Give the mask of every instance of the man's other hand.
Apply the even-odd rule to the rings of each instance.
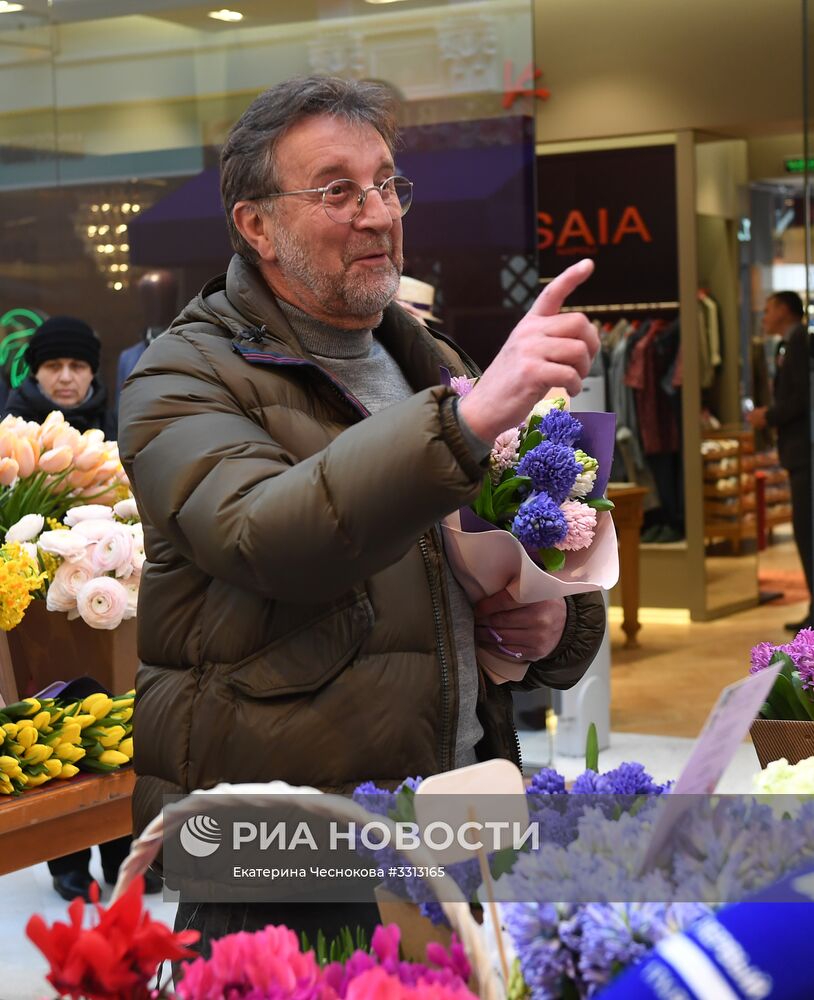
[[[502,432],[518,425],[552,386],[563,386],[572,396],[578,394],[599,347],[598,333],[582,313],[559,313],[567,296],[593,273],[593,262],[587,259],[574,264],[548,284],[524,318],[518,323],[495,358],[471,390],[459,403],[459,412],[473,432],[485,441],[492,441]]]
[[[548,656],[559,644],[566,624],[567,612],[564,598],[557,598],[531,604],[517,604],[505,589],[482,600],[474,607],[476,640],[479,644],[489,647],[490,652],[512,659],[534,661]]]
[[[752,427],[759,430],[765,428],[767,423],[766,417],[767,407],[758,407],[747,413],[747,418]]]

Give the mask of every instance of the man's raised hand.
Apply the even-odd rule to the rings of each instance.
[[[570,293],[592,274],[594,266],[591,260],[585,259],[571,266],[547,285],[524,318],[516,326],[495,358],[469,393],[460,400],[459,412],[473,432],[486,441],[492,441],[499,434],[523,421],[534,405],[553,386],[562,386],[573,396],[579,392],[599,346],[597,331],[582,313],[560,313],[560,309]]]

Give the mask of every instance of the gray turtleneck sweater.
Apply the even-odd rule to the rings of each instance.
[[[372,414],[412,395],[413,391],[394,359],[373,335],[371,330],[342,330],[320,322],[282,300],[277,301],[302,345],[352,392]],[[446,580],[457,655],[459,707],[454,766],[459,767],[476,762],[474,747],[483,734],[476,712],[478,677],[475,652],[473,611],[467,597],[447,565]],[[462,430],[477,460],[483,460],[491,447],[475,436],[459,417]]]

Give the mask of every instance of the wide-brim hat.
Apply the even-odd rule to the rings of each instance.
[[[410,304],[423,318],[436,322],[441,322],[440,318],[434,315],[432,310],[435,296],[435,289],[431,284],[417,279],[402,275],[397,294],[397,300]]]

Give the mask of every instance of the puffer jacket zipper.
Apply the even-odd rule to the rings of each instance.
[[[451,770],[453,765],[450,732],[451,728],[449,687],[450,683],[450,673],[444,638],[444,630],[438,579],[433,569],[427,535],[423,535],[419,541],[419,545],[425,564],[432,604],[435,634],[441,672],[441,737],[439,745],[440,769],[444,771]]]

